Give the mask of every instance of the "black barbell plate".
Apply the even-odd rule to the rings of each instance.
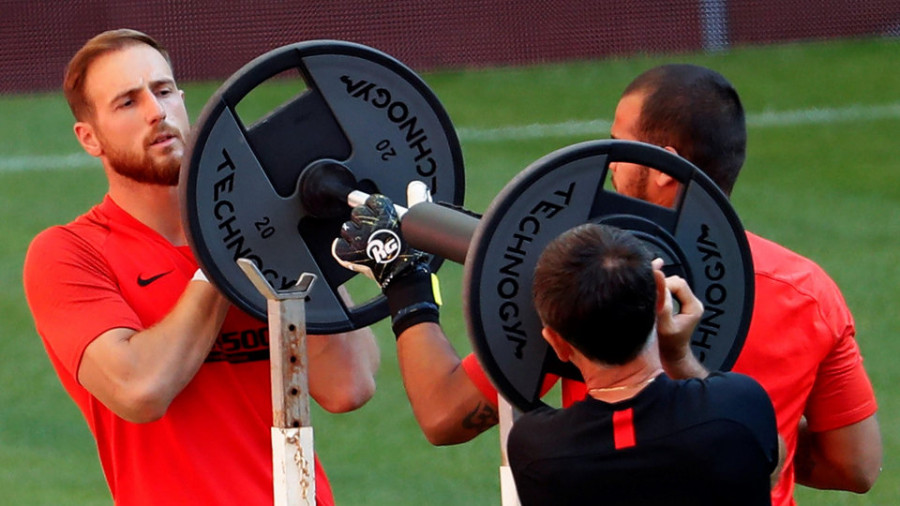
[[[464,267],[463,304],[470,338],[477,357],[499,392],[520,410],[527,411],[544,404],[539,391],[547,373],[580,380],[580,373],[570,364],[562,364],[541,336],[541,323],[532,303],[531,277],[539,255],[551,240],[572,227],[588,222],[605,223],[629,230],[667,262],[666,272],[683,276],[706,307],[704,316],[692,338],[692,351],[709,370],[729,370],[736,360],[748,331],[753,304],[754,282],[751,256],[744,229],[728,200],[711,180],[687,161],[658,147],[630,141],[590,141],[560,149],[534,162],[511,181],[491,203],[474,234]],[[610,162],[629,162],[651,167],[671,175],[684,185],[675,207],[666,208],[619,194],[604,187]]]
[[[306,305],[307,329],[312,333],[337,333],[367,326],[387,316],[387,306],[382,295],[349,307],[339,297],[338,288],[356,274],[338,265],[330,255],[330,245],[348,215],[326,219],[313,217],[305,208],[296,188],[305,167],[330,159],[348,166],[364,191],[382,193],[402,204],[409,180],[420,180],[428,183],[435,198],[461,205],[464,194],[463,158],[456,133],[444,108],[425,82],[408,67],[383,52],[359,44],[327,40],[302,42],[278,48],[256,58],[228,79],[210,98],[199,117],[184,162],[181,177],[182,209],[192,250],[208,277],[234,304],[263,321],[267,318],[267,302],[234,263],[239,256],[253,259],[276,290],[287,288],[305,271],[316,275],[320,281],[313,287]],[[291,72],[303,79],[294,97],[250,125],[243,123],[237,105],[266,80]],[[434,258],[431,268],[438,269],[442,259]]]

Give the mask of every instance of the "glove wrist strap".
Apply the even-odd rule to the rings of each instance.
[[[439,323],[439,305],[436,299],[432,282],[432,274],[426,265],[420,265],[394,278],[384,290],[391,315],[392,329],[397,339],[403,331],[416,324],[427,322]]]

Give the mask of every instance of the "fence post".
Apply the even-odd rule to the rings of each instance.
[[[305,300],[316,276],[305,272],[293,287],[279,292],[275,291],[252,261],[242,258],[236,262],[253,284],[267,299],[270,351],[273,422],[272,430],[274,506],[315,506],[315,475],[313,430],[310,418],[310,410],[306,345]]]

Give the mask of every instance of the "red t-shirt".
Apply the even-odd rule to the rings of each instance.
[[[121,506],[146,505],[256,505],[273,503],[271,427],[272,419],[267,324],[232,307],[215,346],[195,377],[174,400],[161,420],[138,425],[119,418],[77,382],[77,371],[85,348],[99,335],[114,328],[146,329],[168,314],[198,267],[188,247],[176,247],[118,207],[108,196],[103,202],[70,224],[47,229],[34,239],[25,258],[24,289],[39,333],[60,380],[82,412],[97,442],[99,457],[115,503]],[[316,458],[316,500],[319,505],[334,504],[327,476]]]
[[[793,505],[794,472],[793,463],[800,419],[805,414],[812,432],[832,430],[858,422],[874,414],[877,409],[876,400],[856,342],[854,320],[836,284],[820,267],[810,260],[761,237],[748,233],[755,273],[755,303],[750,328],[742,351],[732,370],[749,375],[758,381],[768,393],[775,408],[779,432],[784,439],[788,451],[781,479],[772,492],[773,506]],[[489,399],[496,398],[497,392],[473,355],[463,358],[463,367],[480,391]],[[562,404],[566,406],[585,397],[584,383],[563,379]]]

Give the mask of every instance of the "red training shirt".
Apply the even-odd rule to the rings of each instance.
[[[108,198],[71,223],[47,229],[34,239],[25,258],[24,288],[39,333],[60,380],[82,412],[97,442],[99,457],[114,501],[118,506],[195,505],[256,505],[273,503],[271,427],[272,421],[267,324],[232,307],[210,356],[160,420],[139,425],[119,418],[77,382],[77,371],[85,348],[98,336],[113,328],[129,328],[139,331],[153,325],[171,310],[198,267],[188,247],[175,247],[157,233],[125,212]],[[318,505],[334,505],[327,476],[316,458],[316,499]]]
[[[800,418],[805,414],[810,430],[817,432],[832,430],[862,421],[877,412],[876,399],[856,341],[854,320],[836,284],[816,263],[775,243],[748,232],[747,236],[752,253],[755,277],[755,296],[750,328],[742,351],[732,370],[749,375],[758,381],[770,396],[776,412],[779,434],[783,437],[788,451],[780,480],[772,492],[773,506],[793,506],[794,461]],[[463,358],[463,366],[470,378],[486,398],[495,399],[497,392],[473,355]],[[585,398],[585,385],[580,382],[564,379],[562,387],[563,407]]]

